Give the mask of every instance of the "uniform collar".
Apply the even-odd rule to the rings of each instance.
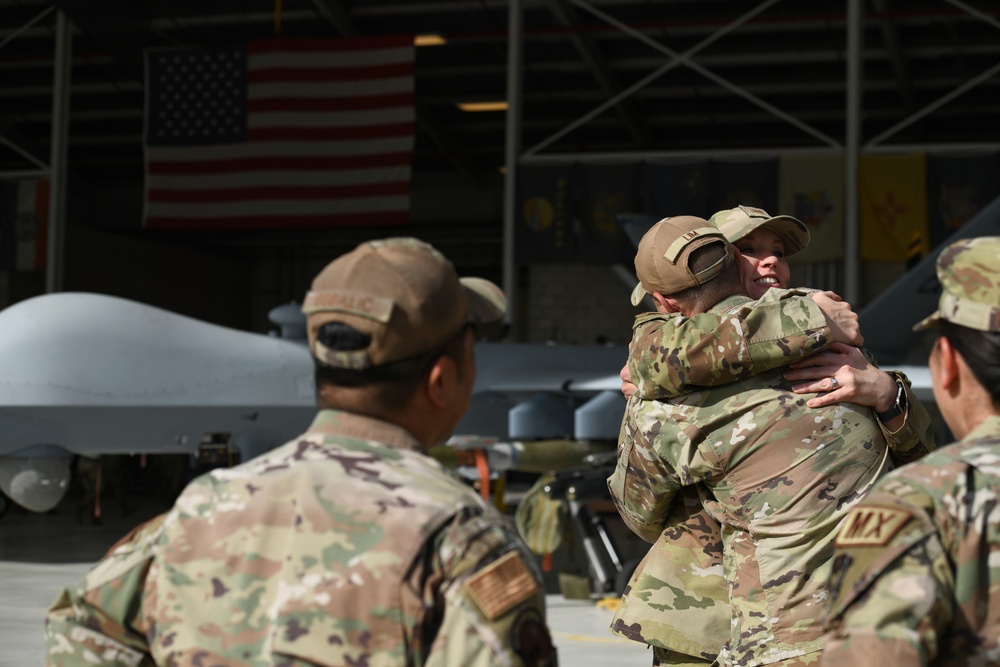
[[[309,434],[316,433],[326,435],[341,435],[375,441],[396,448],[413,450],[423,453],[425,449],[421,443],[406,430],[397,424],[365,415],[332,409],[323,409],[318,412],[308,430]]]
[[[991,415],[982,422],[963,438],[962,442],[973,440],[988,436],[995,436],[1000,433],[1000,416]]]
[[[744,294],[734,294],[722,299],[709,309],[709,312],[728,312],[736,309],[747,303],[754,301],[751,298]]]

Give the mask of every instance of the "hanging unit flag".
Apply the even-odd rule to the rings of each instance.
[[[350,225],[402,223],[408,221],[411,160],[414,136],[414,51],[412,35],[334,40],[268,40],[234,48],[167,48],[148,51],[146,59],[145,198],[144,226],[151,229],[217,229],[314,228]]]
[[[919,153],[908,155],[864,155],[859,158],[859,194],[860,252],[862,259],[872,261],[904,262],[926,254],[930,250],[927,205],[926,154]]]
[[[787,214],[801,220],[810,231],[810,243],[805,249],[789,258],[789,262],[798,263],[824,262],[842,259],[844,255],[844,231],[845,161],[843,155],[782,155],[779,162],[779,206],[772,214]]]

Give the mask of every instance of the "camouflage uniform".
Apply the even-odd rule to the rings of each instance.
[[[880,660],[885,664],[982,665],[1000,663],[1000,468],[1000,419],[993,405],[988,414],[971,407],[963,418],[972,429],[958,442],[889,475],[850,513],[836,539],[836,584],[831,592],[824,665],[869,664]],[[938,311],[917,325],[917,330],[936,325],[941,319],[977,331],[1000,333],[1000,236],[960,240],[942,251],[936,269],[942,290]],[[966,395],[961,389],[953,400],[964,402]]]
[[[792,298],[812,291],[771,289],[757,302],[726,316],[708,312],[689,318],[677,317],[637,329],[628,364],[639,395],[646,399],[667,399],[709,386],[716,386],[788,364],[829,346],[829,334],[823,315],[811,298]],[[661,535],[634,572],[611,625],[614,632],[652,646],[660,664],[696,664],[715,659],[729,628],[728,586],[722,574],[722,546],[719,525],[703,507],[696,487],[683,489]],[[932,423],[926,410],[915,397],[904,374],[892,373],[909,398],[903,424],[893,433],[878,421],[895,465],[917,459],[934,448]],[[735,327],[742,329],[742,335],[728,344],[721,337]],[[666,648],[676,653],[666,658]]]
[[[421,445],[401,427],[368,417],[324,409],[304,436],[236,468],[215,470],[191,483],[162,521],[146,527],[100,562],[80,584],[63,592],[47,615],[48,665],[82,666],[98,663],[132,665],[219,664],[264,665],[525,665],[554,663],[555,656],[544,620],[544,593],[539,572],[512,525],[422,451]]]
[[[994,599],[1000,586],[1000,479],[996,466],[1000,456],[1000,417],[990,417],[963,440],[886,477],[848,517],[837,540],[836,581],[831,604],[830,632],[824,650],[824,665],[893,664],[926,664],[943,665],[996,664],[1000,659],[1000,616]]]
[[[681,488],[697,484],[702,502],[711,517],[722,525],[723,560],[721,572],[727,582],[731,611],[729,628],[714,636],[729,638],[718,659],[723,664],[757,665],[792,659],[817,651],[821,645],[819,611],[825,598],[831,563],[833,532],[851,506],[890,465],[885,440],[868,410],[844,404],[815,409],[804,408],[806,398],[791,393],[789,384],[776,369],[709,391],[694,392],[670,401],[630,399],[622,429],[618,465],[608,484],[624,521],[646,541],[681,539],[682,526],[669,516]],[[718,598],[719,569],[712,541],[700,562],[688,565],[690,581],[702,576],[703,588],[671,588],[669,607],[680,609],[712,607]],[[672,316],[652,314],[638,317],[634,339],[641,339],[647,327],[659,327]],[[710,312],[721,314],[733,313],[752,301],[736,295],[720,302]],[[684,626],[667,629],[694,638],[695,619],[687,618]],[[681,560],[690,564],[692,550],[687,545],[680,553]],[[688,515],[697,509],[687,498]],[[696,543],[705,535],[692,535]]]

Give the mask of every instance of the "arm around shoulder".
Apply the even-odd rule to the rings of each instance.
[[[757,302],[750,302],[730,313],[708,312],[686,317],[675,314],[650,314],[637,317],[630,349],[629,370],[640,397],[647,399],[673,398],[699,388],[725,385],[793,362],[828,347],[832,340],[824,312],[810,296],[800,291],[772,289]]]

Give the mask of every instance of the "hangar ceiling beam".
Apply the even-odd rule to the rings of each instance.
[[[7,178],[28,177],[44,177],[48,175],[49,167],[48,163],[42,158],[43,150],[17,129],[3,122],[0,126],[0,143],[7,147],[22,157],[28,162],[37,166],[36,170],[23,170],[3,172],[1,175]],[[0,44],[1,49],[19,36],[26,33],[33,26],[56,9],[50,6],[28,21],[24,25],[8,34]]]
[[[611,98],[621,92],[622,87],[603,54],[589,35],[572,31],[570,38],[576,50],[593,74],[605,94]],[[649,130],[642,117],[637,106],[632,100],[623,99],[615,108],[635,142],[641,147],[648,146],[651,142]],[[550,0],[550,10],[559,25],[568,29],[580,24],[579,16],[573,8],[567,4],[566,0]]]
[[[20,28],[7,35],[7,37],[0,41],[0,49],[16,38],[30,29],[33,25],[41,20],[50,13],[55,10],[55,6],[50,6],[44,10],[26,23]]]
[[[911,76],[902,53],[899,36],[899,32],[894,22],[888,18],[877,16],[873,19],[878,22],[899,89],[904,113],[912,113],[915,105],[915,99]],[[877,12],[884,15],[888,10],[886,0],[873,0],[873,5]]]
[[[864,146],[866,150],[876,146],[893,135],[947,104],[967,91],[1000,74],[1000,62],[942,96],[867,142]],[[1000,29],[1000,21],[959,0],[943,0],[947,3],[957,7],[996,28]]]
[[[341,34],[347,36],[354,36],[361,35],[362,32],[338,0],[313,0],[313,4],[316,9],[327,21],[331,25]]]
[[[811,135],[829,146],[842,147],[839,142],[800,120],[701,66],[692,59],[694,55],[725,35],[733,31],[781,0],[765,0],[742,16],[716,31],[684,53],[678,53],[654,39],[594,7],[584,0],[567,0],[572,3],[658,51],[670,57],[669,61],[638,82],[525,151],[523,158],[529,158],[556,141],[596,117],[615,104],[643,88],[666,72],[681,65],[685,65],[729,91],[742,97],[788,123]]]

